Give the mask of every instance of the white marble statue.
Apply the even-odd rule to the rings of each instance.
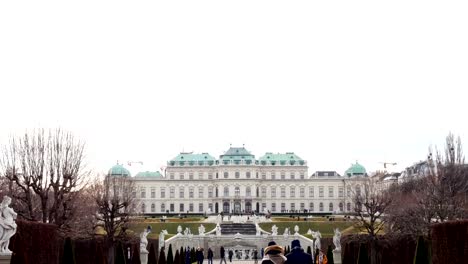
[[[140,252],[143,253],[149,253],[147,249],[148,242],[147,237],[147,235],[151,232],[151,228],[149,225],[148,227],[144,229],[142,233],[140,235]]]
[[[315,249],[317,249],[321,250],[321,240],[320,242],[321,237],[321,233],[318,231],[314,232],[313,231],[312,235],[315,240]]]
[[[334,233],[333,242],[335,246],[335,247],[334,251],[339,252],[341,251],[341,245],[340,241],[341,239],[341,233],[337,227],[335,230],[334,228]]]
[[[189,227],[186,227],[185,231],[184,229],[184,235],[188,236],[189,235],[191,234],[191,231]]]
[[[284,235],[286,237],[290,235],[290,232],[288,227],[287,226],[284,230],[283,236]]]
[[[177,228],[177,232],[178,234],[182,233],[183,230],[181,226],[179,225]]]
[[[272,235],[278,235],[278,229],[276,225],[273,225],[271,231],[272,231]]]
[[[199,234],[200,236],[204,236],[205,234],[205,227],[201,224],[198,229]]]
[[[294,229],[295,233],[295,235],[296,235],[300,234],[297,232],[299,232],[299,228],[298,225],[295,225]]]
[[[256,231],[256,236],[260,236],[261,235],[261,231],[260,227],[258,223],[255,223]]]
[[[312,235],[312,233],[313,233],[311,229],[309,228],[307,232],[308,235]]]
[[[11,202],[11,198],[7,196],[4,196],[0,206],[0,255],[10,255],[12,252],[8,248],[10,239],[16,232],[17,224],[16,226],[15,220],[18,214],[11,208],[9,206]]]
[[[219,214],[218,214],[216,219],[216,223],[219,224],[222,222],[222,216]]]
[[[219,224],[217,224],[216,227],[216,236],[221,236],[221,228]]]
[[[159,248],[160,250],[163,246],[164,248],[165,242],[165,238],[164,240],[165,235],[169,234],[168,233],[167,230],[163,230],[160,232],[159,239]]]

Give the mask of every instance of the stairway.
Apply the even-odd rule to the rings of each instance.
[[[221,224],[221,233],[224,235],[234,235],[238,233],[242,234],[243,235],[256,235],[256,228],[254,224],[243,224],[238,223],[234,224]]]

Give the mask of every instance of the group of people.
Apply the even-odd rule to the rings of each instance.
[[[261,264],[327,264],[328,262],[326,255],[321,249],[314,259],[310,254],[306,253],[300,244],[300,240],[293,240],[291,244],[291,252],[284,256],[284,249],[273,241],[269,242],[267,247],[261,250]],[[231,249],[226,252],[225,248],[221,245],[220,252],[220,264],[227,264],[226,258],[228,258],[231,264],[234,253]],[[204,248],[198,247],[196,251],[197,264],[202,264],[204,260]],[[213,264],[213,259],[214,255],[212,249],[208,248],[207,256],[208,264]],[[257,264],[259,259],[257,250],[254,250],[252,256],[253,263]]]
[[[291,251],[288,255],[284,255],[284,249],[273,241],[269,242],[267,247],[265,248],[264,253],[265,254],[262,260],[261,264],[326,264],[328,263],[327,257],[321,249],[315,259],[315,263],[313,257],[309,254],[304,251],[300,244],[300,240],[293,240],[291,244]]]

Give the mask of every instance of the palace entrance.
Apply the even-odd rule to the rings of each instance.
[[[234,202],[234,213],[238,214],[241,213],[241,203],[239,202]]]

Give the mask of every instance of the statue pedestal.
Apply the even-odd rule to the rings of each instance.
[[[11,254],[6,254],[8,255],[0,255],[0,264],[10,264],[11,258]]]
[[[339,264],[343,263],[342,262],[341,257],[341,251],[337,251],[333,250],[333,257],[334,263]]]
[[[148,258],[148,252],[140,252],[140,258],[141,264],[147,264]],[[1,264],[1,261],[0,263]]]

